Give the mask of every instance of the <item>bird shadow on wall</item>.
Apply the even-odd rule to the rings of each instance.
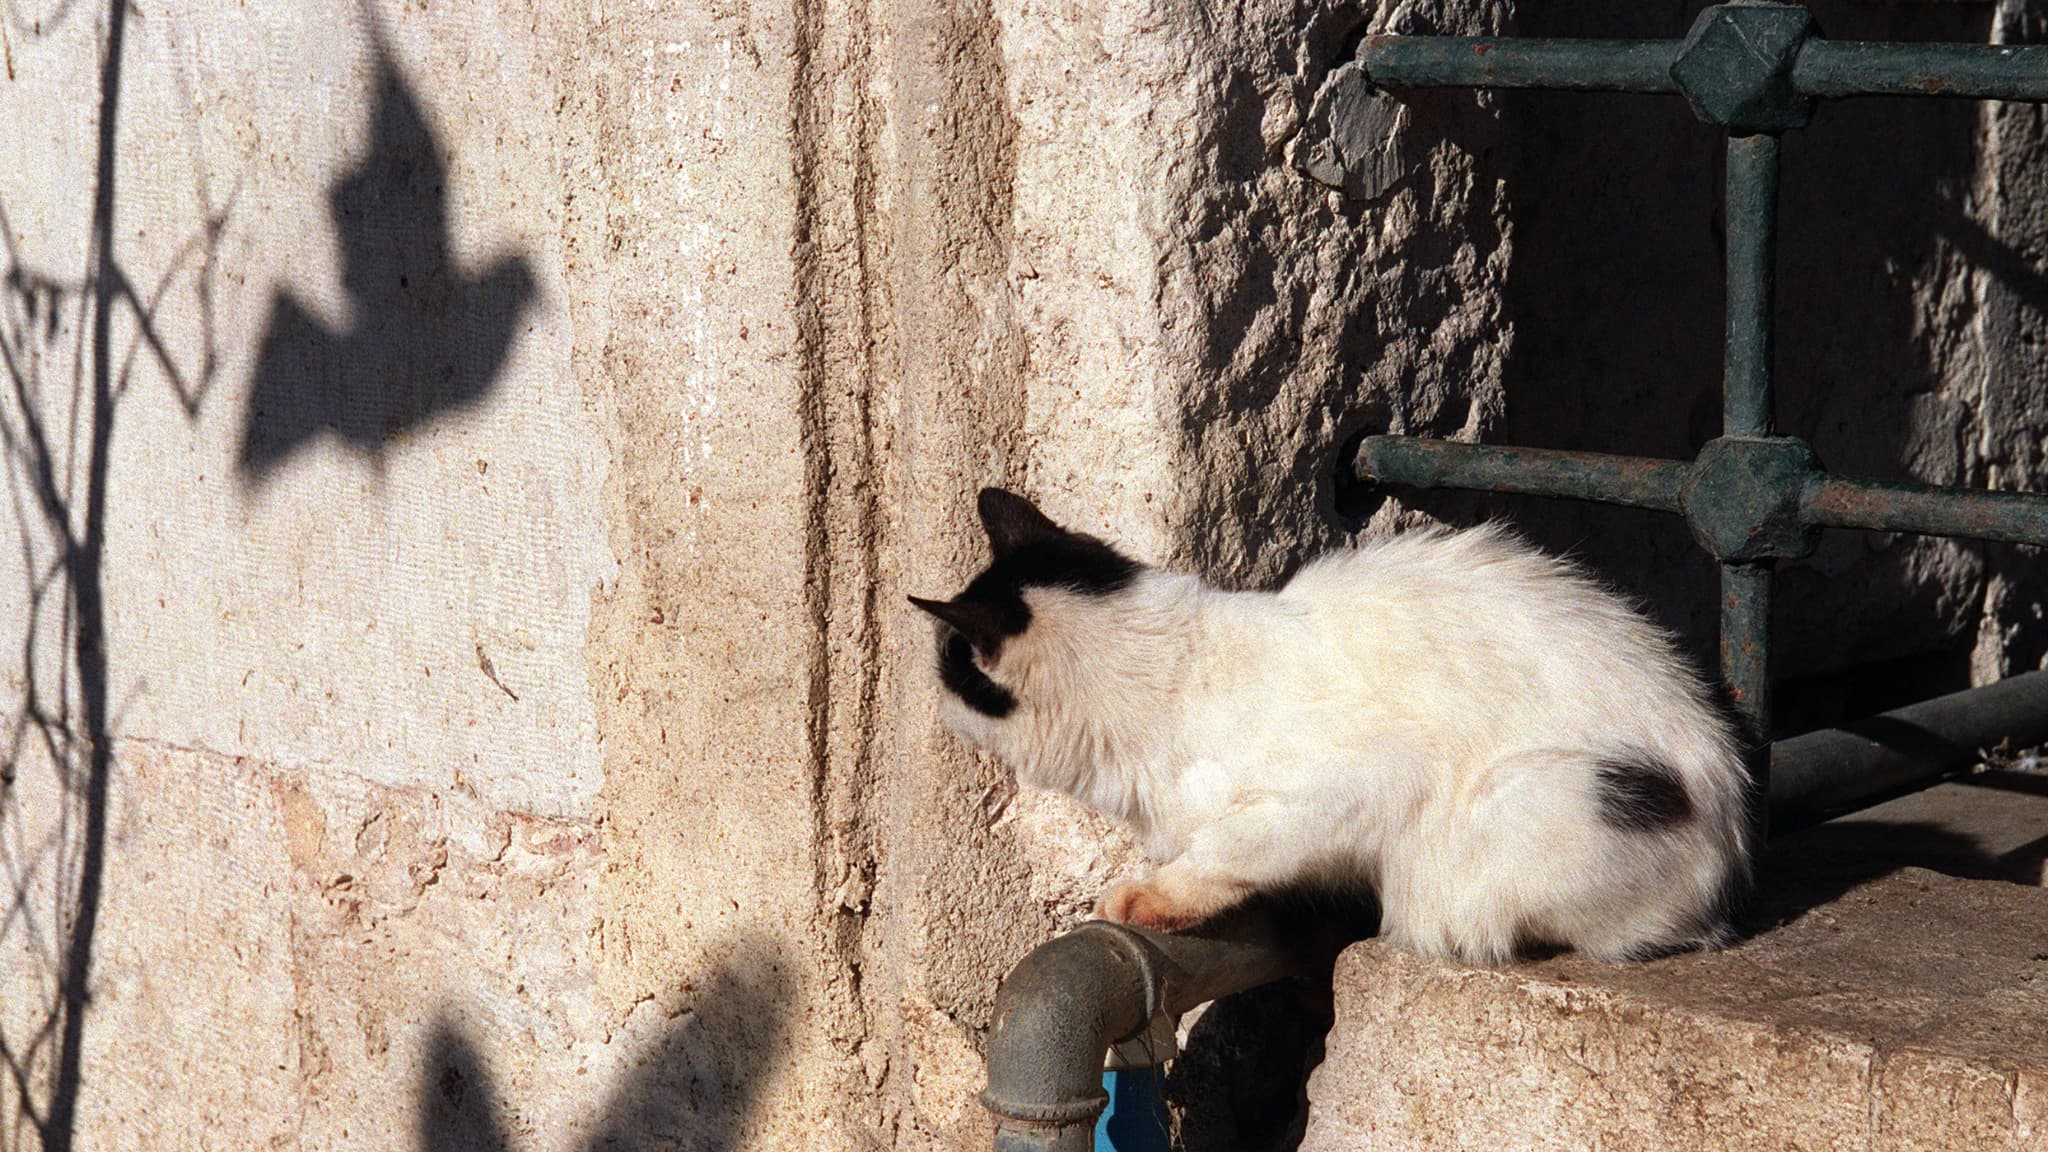
[[[245,480],[261,486],[292,456],[327,434],[380,466],[386,446],[418,431],[435,418],[480,406],[497,380],[538,289],[525,256],[504,256],[475,277],[462,270],[453,253],[448,197],[449,163],[421,105],[371,21],[377,74],[368,148],[360,164],[331,187],[327,203],[339,242],[349,318],[343,327],[332,326],[285,288],[274,294],[256,361],[236,466]]]
[[[789,1018],[797,991],[781,947],[758,938],[741,941],[696,997],[692,1008],[667,1025],[659,1039],[648,1045],[584,1126],[583,1152],[624,1152],[635,1149],[687,1149],[691,1152],[719,1152],[740,1147],[754,1135],[764,1090],[789,1060]],[[484,1041],[444,1014],[433,1026],[419,1075],[418,1152],[508,1152],[516,1147],[505,1121],[510,1112],[488,1069],[481,1050]]]
[[[0,389],[0,463],[13,520],[18,587],[0,593],[21,626],[16,665],[3,674],[7,699],[0,752],[0,877],[7,889],[0,944],[8,974],[6,1012],[0,1015],[0,1148],[68,1152],[75,1144],[100,911],[105,893],[109,798],[117,769],[118,709],[110,694],[104,567],[116,418],[142,379],[165,381],[186,420],[197,421],[214,383],[213,285],[230,205],[216,207],[202,169],[196,191],[203,217],[152,280],[139,285],[116,241],[117,153],[129,5],[111,3],[103,26],[87,252],[80,273],[52,272],[25,252],[6,204],[0,202]],[[174,293],[189,290],[198,320],[197,371],[187,371],[158,326],[158,311]],[[35,29],[37,40],[51,35],[71,9],[67,4]],[[45,186],[53,198],[69,190]]]

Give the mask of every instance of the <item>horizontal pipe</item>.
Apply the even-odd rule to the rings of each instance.
[[[2048,47],[1933,43],[1902,43],[1835,41],[1816,38],[1807,40],[1794,62],[1791,78],[1796,92],[1824,98],[1874,95],[1937,96],[2024,101],[2048,101]]]
[[[1680,487],[1692,465],[1685,462],[1597,453],[1470,444],[1416,437],[1381,435],[1363,439],[1354,462],[1354,474],[1363,482],[1419,488],[1452,488],[1578,499],[1677,513],[1681,510]]]
[[[988,1085],[981,1102],[996,1118],[996,1152],[1083,1152],[1093,1147],[1094,1123],[1108,1100],[1100,1081],[1109,1046],[1138,1034],[1161,1011],[1176,1016],[1206,1001],[1300,973],[1294,955],[1279,945],[1269,914],[1247,907],[1190,933],[1158,934],[1100,921],[1090,921],[1034,950],[1015,966],[999,988],[987,1053]]]
[[[1983,687],[1939,697],[1838,727],[1809,733],[1773,744],[1770,760],[1771,822],[1779,832],[1807,825],[1981,762],[1984,751],[2002,744],[2018,750],[2048,742],[2048,672],[2030,672]]]
[[[1356,54],[1373,84],[1397,87],[1476,87],[1672,93],[1679,90],[1670,73],[1680,42],[1673,40],[1597,40],[1452,37],[1367,36]]]
[[[1680,91],[1670,72],[1683,44],[1681,40],[1532,39],[1379,35],[1365,38],[1356,55],[1374,84],[1393,87],[1462,87],[1672,93]],[[1792,88],[1801,95],[1828,98],[1863,96],[1941,96],[2022,101],[2048,101],[2048,46],[1833,41],[1812,36],[1803,43],[1791,69]]]
[[[1451,488],[1582,500],[1679,513],[1681,489],[1692,463],[1612,454],[1471,444],[1428,438],[1384,435],[1363,438],[1352,467],[1359,481],[1422,489]],[[2048,546],[2048,494],[1980,490],[1839,476],[1814,472],[1800,498],[1800,517],[1806,523],[1828,527],[1959,537]]]
[[[2048,544],[2048,495],[2020,492],[1951,488],[1908,482],[1894,482],[1828,475],[1809,487],[1802,502],[1802,515],[1811,523],[1827,526],[1959,537],[2041,545]]]

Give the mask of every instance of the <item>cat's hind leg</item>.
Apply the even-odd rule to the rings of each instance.
[[[1716,926],[1695,911],[1710,904],[1725,872],[1712,848],[1710,830],[1694,819],[1669,828],[1615,827],[1601,809],[1596,772],[1601,755],[1578,748],[1535,748],[1509,753],[1475,771],[1465,791],[1426,808],[1390,848],[1383,878],[1388,935],[1420,951],[1489,966],[1506,962],[1528,947],[1565,946],[1602,960],[1625,960],[1711,939]]]

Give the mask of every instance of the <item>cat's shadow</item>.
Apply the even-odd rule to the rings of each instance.
[[[2013,860],[1990,856],[1973,838],[1930,822],[1839,821],[1819,825],[1773,841],[1758,862],[1755,889],[1738,916],[1737,927],[1745,941],[1837,900],[1856,887],[1908,867],[1918,867],[1965,879],[2011,880],[2015,876]]]

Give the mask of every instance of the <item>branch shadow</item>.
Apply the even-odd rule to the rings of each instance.
[[[89,247],[83,275],[73,282],[34,267],[19,247],[8,211],[0,204],[0,238],[7,266],[0,280],[0,363],[7,387],[0,399],[0,447],[21,567],[23,635],[0,763],[0,868],[8,888],[0,939],[11,954],[10,1010],[0,1026],[0,1101],[8,1113],[0,1147],[68,1152],[74,1145],[105,868],[109,792],[117,766],[109,694],[103,572],[112,445],[118,407],[129,393],[138,361],[150,363],[168,380],[187,418],[196,418],[212,379],[211,329],[198,376],[183,373],[157,330],[155,313],[197,256],[197,289],[205,311],[227,210],[214,210],[201,182],[207,217],[147,293],[138,289],[115,251],[116,163],[128,4],[108,5],[100,67]],[[117,338],[115,319],[124,318],[129,332]]]
[[[694,1007],[666,1026],[591,1119],[583,1152],[686,1148],[694,1152],[724,1152],[744,1145],[756,1128],[764,1090],[788,1061],[789,1019],[796,990],[783,948],[765,938],[741,938],[698,995]],[[505,1152],[513,1146],[505,1121],[507,1106],[491,1078],[475,1039],[445,1013],[434,1025],[419,1077],[418,1152]]]
[[[5,204],[0,202],[0,455],[19,564],[22,636],[14,665],[0,679],[8,694],[0,747],[0,935],[11,965],[6,1012],[0,1016],[0,1151],[68,1152],[75,1146],[105,880],[110,790],[119,767],[108,661],[105,559],[116,417],[145,368],[164,381],[186,420],[196,422],[207,403],[218,367],[212,290],[234,194],[218,207],[199,173],[204,217],[153,282],[137,282],[117,248],[117,186],[124,69],[132,5],[106,5],[99,65],[90,239],[83,272],[74,278],[39,268],[22,250]],[[330,331],[288,294],[279,293],[263,340],[241,456],[245,476],[258,481],[302,445],[329,428],[368,454],[439,413],[479,403],[501,368],[536,287],[524,258],[502,259],[473,280],[454,269],[449,252],[445,161],[411,91],[377,37],[379,77],[368,158],[335,188],[330,201],[348,260],[344,284],[357,316],[347,331]],[[186,369],[157,325],[158,309],[188,277],[198,298],[197,371]]]
[[[376,46],[376,95],[369,146],[360,164],[332,186],[327,203],[342,250],[342,284],[352,316],[346,327],[332,327],[286,288],[275,291],[258,352],[236,466],[246,481],[261,486],[287,459],[329,434],[379,464],[387,444],[416,432],[436,417],[478,406],[487,398],[509,356],[538,287],[525,256],[502,257],[475,278],[460,269],[452,251],[447,189],[448,163],[427,116],[380,36],[372,36]]]

